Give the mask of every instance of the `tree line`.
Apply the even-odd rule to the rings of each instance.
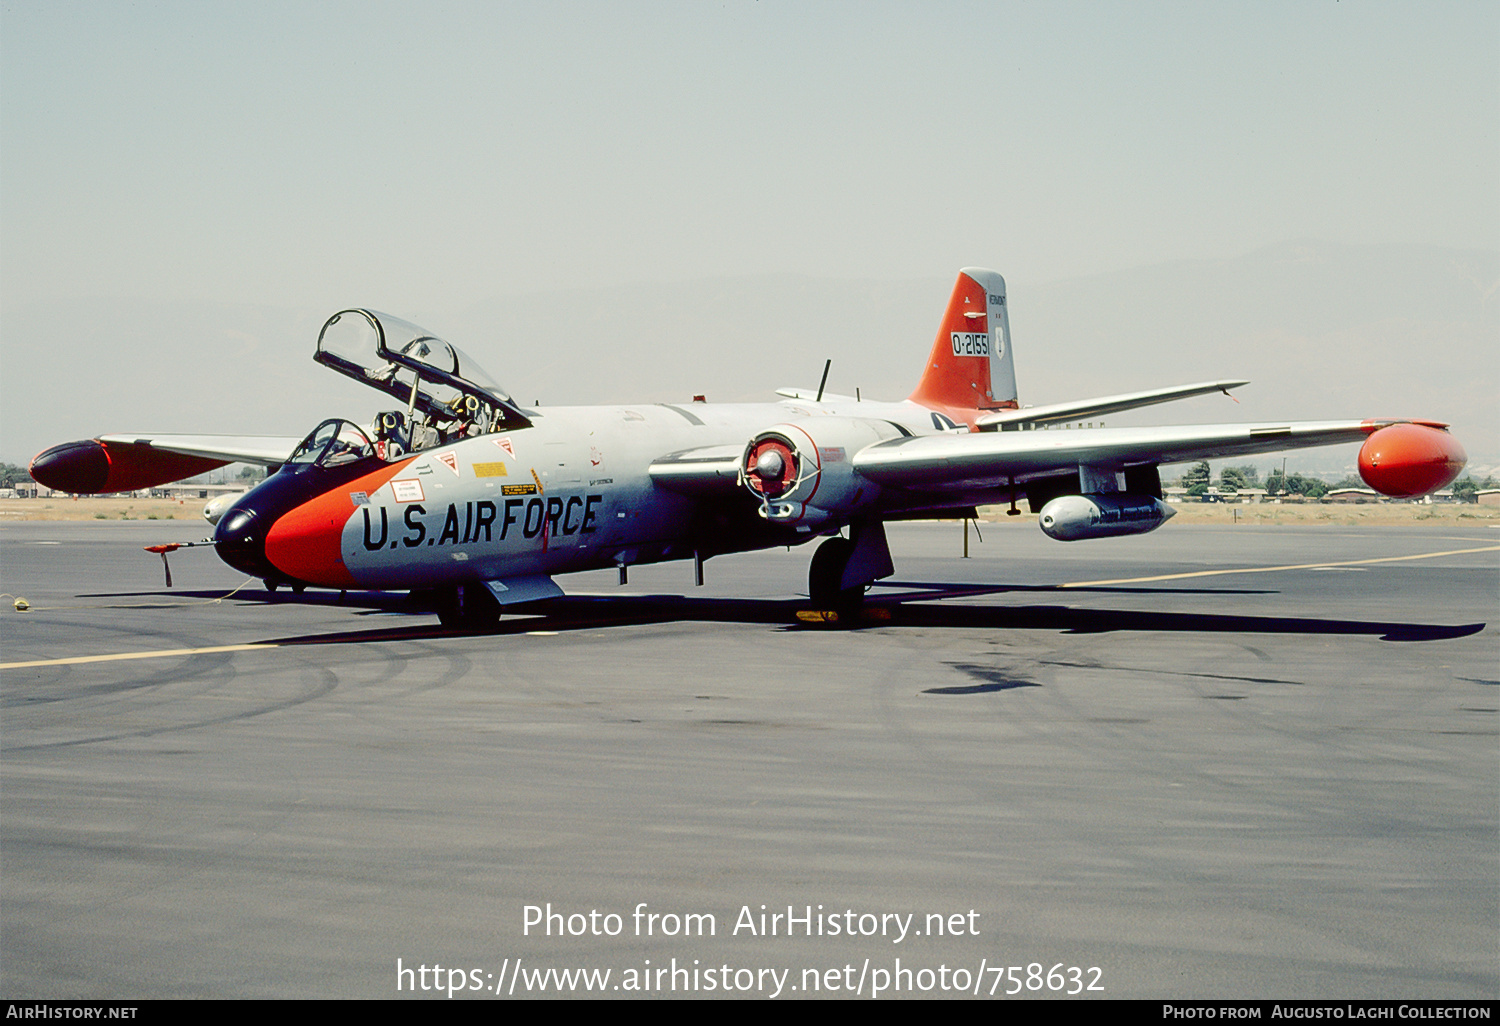
[[[1331,485],[1318,478],[1295,473],[1284,474],[1280,468],[1270,470],[1262,486],[1256,467],[1247,465],[1222,467],[1217,484],[1219,493],[1236,493],[1244,489],[1263,487],[1268,496],[1295,495],[1313,499],[1321,498],[1330,491],[1347,488],[1368,489],[1368,485],[1356,474],[1351,474]],[[1449,486],[1456,501],[1476,502],[1478,491],[1500,488],[1500,480],[1488,475],[1477,479],[1467,474]],[[1185,488],[1189,496],[1203,496],[1213,483],[1210,463],[1201,461],[1186,469],[1179,481],[1179,486]]]
[[[0,487],[7,488],[13,488],[31,483],[32,480],[26,467],[5,463],[0,463]]]

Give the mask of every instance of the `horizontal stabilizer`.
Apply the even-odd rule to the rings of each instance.
[[[1216,392],[1228,393],[1228,389],[1247,385],[1249,381],[1233,380],[1182,385],[1131,393],[988,413],[977,418],[976,423],[980,431],[1016,430],[1035,425],[1068,422]]]
[[[852,403],[858,401],[857,397],[824,391],[821,400],[817,398],[819,393],[817,388],[808,388],[783,387],[775,390],[775,394],[790,399],[809,401]]]

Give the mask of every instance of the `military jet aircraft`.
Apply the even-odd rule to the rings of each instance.
[[[700,584],[704,560],[721,554],[823,539],[810,562],[809,591],[813,607],[847,615],[856,611],[869,585],[894,572],[883,524],[893,520],[972,517],[980,504],[1029,504],[1045,534],[1064,541],[1136,534],[1158,529],[1174,512],[1163,502],[1159,465],[1359,441],[1362,478],[1385,495],[1414,498],[1455,479],[1467,456],[1443,423],[1413,419],[1045,430],[1082,419],[1237,387],[1246,381],[1215,381],[1025,408],[1018,404],[1004,279],[994,271],[968,267],[960,273],[918,384],[903,402],[877,402],[810,389],[782,389],[780,402],[759,404],[668,403],[537,409],[522,407],[458,348],[405,321],[366,309],[343,310],[325,322],[313,359],[391,396],[395,406],[366,427],[341,419],[325,420],[303,439],[114,434],[52,447],[31,463],[33,478],[66,493],[107,493],[157,486],[239,460],[279,468],[219,514],[212,541],[222,560],[268,585],[429,591],[443,624],[471,629],[495,622],[504,606],[561,596],[555,575],[613,567],[692,558]]]

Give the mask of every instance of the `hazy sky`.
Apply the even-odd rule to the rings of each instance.
[[[333,308],[358,303],[418,315],[522,292],[607,282],[654,281],[778,271],[858,277],[947,277],[964,264],[995,266],[1023,283],[1188,257],[1228,257],[1290,237],[1496,248],[1500,228],[1500,4],[1468,3],[833,3],[729,0],[717,3],[69,3],[52,0],[0,4],[0,308],[86,295]]]

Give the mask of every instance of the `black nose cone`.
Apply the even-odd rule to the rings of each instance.
[[[266,554],[267,537],[281,517],[329,490],[370,471],[373,466],[383,465],[377,460],[367,460],[330,468],[293,464],[286,465],[231,505],[218,522],[213,538],[216,550],[225,563],[245,573],[268,580],[296,582],[294,578],[271,563]]]
[[[214,535],[215,550],[224,562],[242,572],[262,578],[280,576],[265,556],[265,536],[271,521],[258,515],[254,509],[236,504],[219,520]]]

